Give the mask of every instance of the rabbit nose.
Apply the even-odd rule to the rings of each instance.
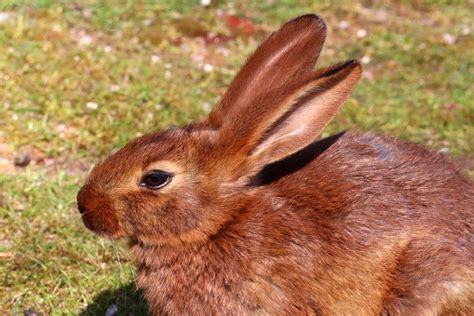
[[[84,214],[87,210],[85,206],[79,203],[78,204],[78,209],[81,214]]]

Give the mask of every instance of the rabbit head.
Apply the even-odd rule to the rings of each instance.
[[[258,194],[259,188],[248,184],[266,166],[290,156],[313,142],[335,115],[356,84],[361,74],[361,67],[357,61],[349,61],[314,72],[313,68],[322,48],[326,33],[325,23],[318,16],[306,15],[286,23],[276,32],[270,35],[247,61],[216,108],[206,119],[188,126],[150,134],[136,139],[95,167],[78,195],[78,206],[86,226],[98,234],[114,238],[128,236],[147,244],[194,241],[209,238],[223,223],[232,219],[232,214],[245,206],[253,194]]]

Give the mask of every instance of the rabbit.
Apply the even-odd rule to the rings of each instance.
[[[361,76],[362,69],[358,61],[352,60],[319,70],[313,69],[326,37],[326,25],[320,16],[308,14],[290,21],[266,38],[244,65],[217,106],[206,118],[185,127],[156,132],[137,138],[94,167],[77,196],[78,208],[85,226],[100,236],[108,238],[128,238],[132,257],[137,267],[137,285],[142,289],[152,315],[474,315],[474,254],[473,235],[474,185],[457,170],[442,153],[431,151],[420,145],[370,133],[344,132],[322,139],[316,139],[339,110]]]

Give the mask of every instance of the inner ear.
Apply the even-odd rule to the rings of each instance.
[[[339,110],[345,100],[349,95],[360,77],[361,71],[360,65],[355,61],[350,61],[314,73],[312,79],[306,84],[298,89],[283,102],[276,106],[278,110],[260,121],[253,130],[254,138],[247,138],[252,148],[247,159],[256,171],[266,165],[282,159],[295,153],[314,141]]]
[[[278,180],[283,177],[298,171],[317,158],[337,142],[346,132],[344,131],[323,139],[314,142],[297,152],[281,160],[266,165],[261,171],[251,178],[248,184],[250,186],[259,186],[266,185]]]

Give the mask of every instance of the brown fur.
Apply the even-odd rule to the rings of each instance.
[[[474,186],[455,169],[442,154],[432,152],[421,146],[371,134],[342,133],[314,143],[315,138],[334,116],[360,77],[360,65],[353,61],[315,72],[312,69],[324,41],[326,29],[320,17],[307,15],[289,22],[265,41],[242,69],[219,105],[207,119],[184,128],[149,134],[134,141],[96,166],[78,196],[78,204],[87,227],[99,234],[115,238],[129,236],[131,249],[138,266],[138,284],[143,290],[153,314],[194,315],[226,314],[283,315],[474,315],[474,255],[473,234]],[[147,170],[160,168],[174,174],[172,181],[160,190],[151,190],[137,185]]]

